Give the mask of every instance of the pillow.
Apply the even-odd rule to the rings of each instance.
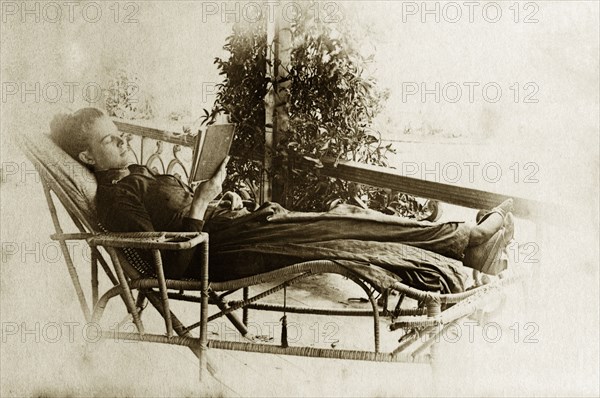
[[[97,186],[96,178],[92,172],[60,148],[48,135],[39,133],[26,133],[19,135],[17,142],[20,148],[32,162],[42,177],[57,191],[57,195],[64,193],[67,198],[60,198],[60,201],[69,200],[85,215],[89,222],[95,222],[96,218],[95,198]]]

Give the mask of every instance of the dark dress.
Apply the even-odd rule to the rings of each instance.
[[[266,203],[254,212],[218,210],[207,222],[186,218],[193,198],[193,191],[175,176],[155,174],[144,166],[130,165],[129,175],[119,180],[115,179],[119,172],[111,170],[96,173],[99,185],[96,200],[100,220],[109,230],[118,232],[153,231],[204,231],[210,233],[210,278],[215,281],[230,280],[272,270],[301,261],[320,259],[334,260],[358,273],[369,277],[381,286],[389,284],[391,279],[399,280],[419,289],[448,292],[464,291],[466,278],[461,259],[468,242],[470,229],[463,223],[440,223],[420,222],[347,205],[340,205],[330,211],[321,213],[290,212],[276,203]],[[194,250],[175,252],[162,251],[166,274],[168,278],[198,277],[197,254]]]

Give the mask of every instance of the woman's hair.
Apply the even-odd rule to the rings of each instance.
[[[71,156],[75,159],[79,161],[79,154],[88,149],[88,137],[87,133],[90,127],[96,120],[105,115],[104,112],[96,108],[88,107],[79,110],[72,114],[57,114],[50,123],[51,137],[55,143]]]

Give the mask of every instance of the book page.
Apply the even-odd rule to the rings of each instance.
[[[222,125],[214,125],[208,126],[207,131],[197,138],[200,142],[196,149],[200,151],[194,155],[194,173],[193,181],[201,181],[210,179],[218,169],[221,164],[229,152],[234,134],[234,124],[226,124]]]

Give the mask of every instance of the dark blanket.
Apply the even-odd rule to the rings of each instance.
[[[341,205],[328,212],[320,213],[290,212],[275,203],[267,203],[251,214],[245,210],[216,214],[205,224],[210,236],[210,276],[212,280],[219,281],[235,279],[277,269],[297,262],[320,259],[333,260],[353,271],[380,288],[388,288],[395,281],[400,281],[413,287],[428,291],[459,292],[465,290],[466,273],[459,259],[468,239],[468,230],[460,223],[435,224],[391,216],[349,205]]]

